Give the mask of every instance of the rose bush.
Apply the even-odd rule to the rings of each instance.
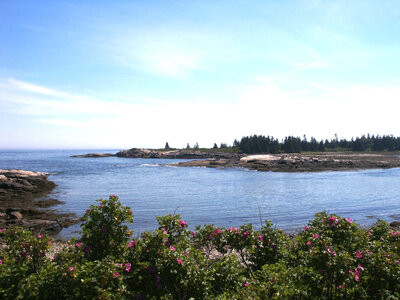
[[[290,237],[267,221],[258,231],[250,223],[238,227],[223,228],[210,225],[199,226],[190,231],[188,225],[179,215],[157,216],[158,228],[152,232],[145,232],[133,239],[127,224],[133,221],[132,211],[121,204],[116,196],[111,195],[108,200],[99,199],[99,204],[91,206],[82,218],[82,234],[80,240],[72,239],[66,248],[56,253],[51,253],[52,240],[43,234],[36,235],[17,227],[0,229],[0,237],[3,245],[0,250],[0,299],[236,299],[400,299],[400,231],[393,229],[383,220],[366,230],[361,228],[350,219],[324,213],[320,213],[295,236]]]

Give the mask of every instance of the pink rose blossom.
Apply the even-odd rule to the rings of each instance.
[[[170,250],[173,251],[177,250],[176,249],[174,246],[170,246]]]
[[[39,239],[43,237],[43,235],[38,235],[37,238],[39,238]]]
[[[77,248],[81,248],[83,244],[84,243],[77,243],[75,245]]]
[[[320,237],[319,236],[319,234],[315,234],[311,237],[316,238]]]
[[[2,261],[0,258],[0,265],[4,263]]]
[[[215,230],[214,230],[213,234],[216,236],[220,234],[221,234],[221,229],[217,229]]]
[[[344,288],[345,285],[343,284],[341,285],[339,285],[340,290],[341,289]]]
[[[197,233],[194,231],[192,232],[191,233],[192,237],[196,236]]]
[[[130,271],[131,267],[131,263],[126,263],[125,265],[125,269],[128,273]]]
[[[311,241],[309,241],[306,243],[309,247],[311,245]]]
[[[128,248],[135,247],[137,243],[134,239],[133,241],[132,241],[128,244]]]
[[[353,223],[352,219],[348,218],[345,218],[346,221],[351,224],[352,223]]]
[[[243,286],[247,287],[248,285],[249,287],[249,283],[245,282],[244,281]]]
[[[362,252],[358,250],[353,254],[357,257],[355,258],[361,259],[363,256]]]
[[[75,268],[71,266],[70,268],[69,266],[69,270],[71,273],[74,269]]]
[[[250,233],[251,232],[247,231],[243,233],[243,238],[247,238],[250,234]]]
[[[304,229],[306,231],[310,230],[309,229],[309,226],[305,226]]]
[[[180,259],[178,258],[176,259],[178,264],[181,265],[183,261]]]
[[[183,220],[182,219],[179,223],[179,224],[181,228],[185,228],[187,225],[187,223]]]
[[[117,278],[121,275],[117,272],[114,272],[113,275],[116,279]]]
[[[263,237],[264,236],[260,235],[259,234],[258,239],[260,242],[263,242]]]

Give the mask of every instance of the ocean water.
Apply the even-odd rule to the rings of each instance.
[[[66,202],[53,208],[61,212],[72,212],[81,217],[90,204],[96,204],[96,199],[106,198],[111,194],[117,195],[122,203],[131,207],[134,214],[134,223],[132,228],[137,233],[155,229],[157,225],[155,216],[177,213],[186,220],[191,228],[203,224],[213,224],[226,227],[237,226],[246,223],[253,223],[256,227],[260,227],[260,220],[271,220],[278,228],[288,231],[295,231],[302,228],[317,212],[324,211],[351,218],[363,226],[368,226],[380,219],[392,221],[400,217],[400,168],[355,171],[287,173],[259,172],[240,169],[181,168],[164,165],[181,161],[182,160],[134,159],[113,157],[101,158],[72,158],[71,155],[93,152],[118,152],[116,150],[1,151],[0,152],[0,169],[24,169],[49,173],[49,179],[56,183],[58,187],[48,196]],[[62,230],[58,237],[66,239],[78,235],[79,224]]]

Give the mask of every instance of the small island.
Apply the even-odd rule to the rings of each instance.
[[[167,165],[182,167],[236,168],[242,168],[259,171],[288,172],[300,172],[333,171],[365,169],[383,169],[400,167],[400,137],[388,136],[373,136],[368,135],[349,140],[334,138],[330,140],[318,141],[312,137],[311,139],[289,136],[280,141],[270,136],[246,136],[239,141],[235,139],[231,147],[223,143],[219,147],[215,143],[213,148],[199,148],[197,143],[195,148],[178,149],[171,149],[168,144],[162,149],[139,149],[135,148],[120,151],[114,154],[108,153],[92,153],[73,156],[90,158],[97,157],[107,157],[112,156],[128,158],[177,159],[191,160]]]

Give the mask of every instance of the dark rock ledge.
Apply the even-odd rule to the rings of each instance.
[[[56,234],[63,228],[80,221],[72,214],[63,214],[47,208],[54,205],[62,203],[61,201],[46,198],[36,201],[37,198],[45,196],[56,187],[55,183],[47,179],[47,175],[43,173],[21,170],[0,170],[0,228],[12,226],[21,226],[34,232],[45,232],[49,234]]]

